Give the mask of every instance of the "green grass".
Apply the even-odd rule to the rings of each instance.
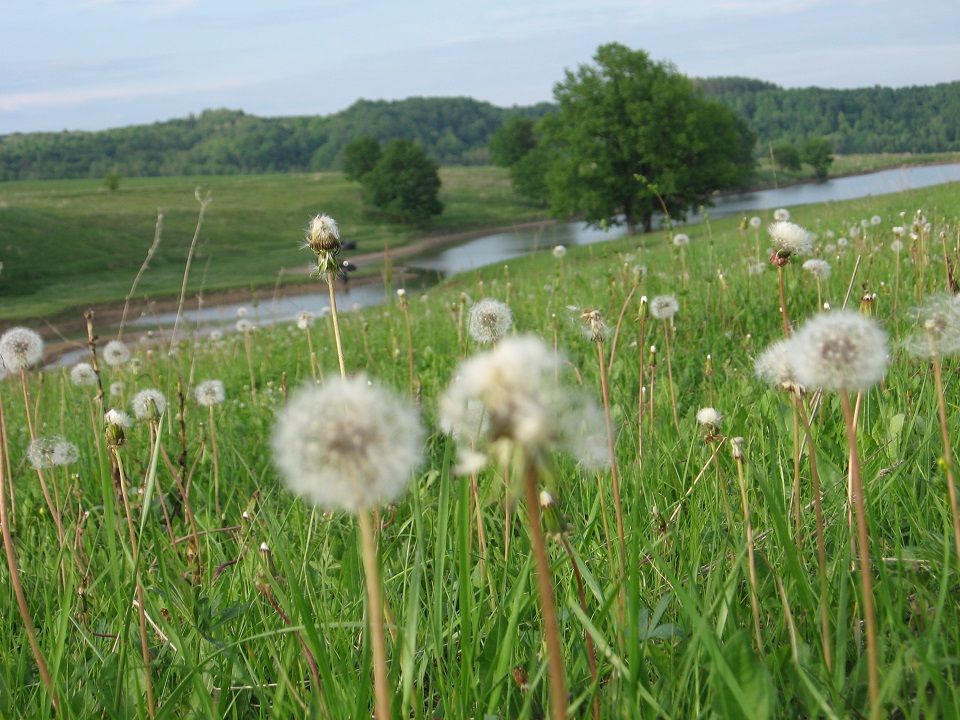
[[[283,274],[308,268],[310,257],[298,247],[311,217],[323,211],[337,218],[344,229],[344,239],[358,242],[358,253],[382,250],[387,242],[394,249],[431,235],[502,226],[545,217],[541,211],[520,202],[511,191],[506,171],[498,168],[445,168],[441,172],[445,210],[428,228],[394,225],[373,216],[362,207],[358,184],[345,181],[340,173],[184,178],[126,178],[117,192],[108,192],[101,181],[86,180],[0,183],[0,259],[4,263],[0,281],[0,321],[27,320],[85,308],[90,304],[123,301],[153,241],[158,209],[164,211],[161,243],[138,288],[136,297],[176,297],[180,292],[186,259],[195,230],[199,208],[193,192],[212,197],[200,232],[188,291],[273,286],[281,274],[283,283],[308,281],[304,274]],[[367,266],[363,271],[376,274],[378,268]]]
[[[608,338],[610,395],[626,529],[627,570],[622,579],[609,562],[613,506],[610,471],[587,472],[562,453],[556,457],[557,503],[571,525],[569,539],[585,584],[586,612],[581,610],[570,560],[557,543],[549,544],[573,717],[592,717],[591,702],[598,696],[601,718],[855,717],[868,706],[858,575],[851,573],[846,494],[847,446],[837,397],[828,394],[816,415],[813,440],[824,493],[832,670],[825,665],[820,638],[813,511],[805,506],[799,547],[789,506],[794,471],[790,400],[753,377],[753,359],[782,334],[775,270],[749,275],[746,247],[766,255],[766,233],[741,235],[733,218],[686,228],[688,281],[681,280],[679,258],[665,233],[570,249],[562,262],[545,253],[459,276],[410,301],[415,381],[410,388],[405,320],[397,304],[342,316],[347,368],[418,399],[429,432],[422,465],[405,496],[380,510],[379,552],[390,626],[387,649],[395,718],[538,718],[547,704],[545,660],[530,545],[519,506],[505,522],[504,477],[491,468],[478,475],[479,511],[471,503],[470,483],[453,475],[454,445],[437,427],[437,402],[463,359],[480,351],[457,328],[458,313],[482,294],[510,302],[516,331],[555,340],[567,359],[562,377],[600,401],[597,350],[581,334],[578,308],[597,308],[619,332]],[[80,447],[79,462],[44,475],[61,500],[69,549],[63,551],[25,451],[30,439],[19,376],[0,382],[4,427],[0,469],[15,486],[17,551],[27,599],[62,708],[57,717],[143,717],[146,712],[137,612],[131,606],[136,579],[144,586],[151,665],[158,717],[370,717],[374,700],[357,525],[348,515],[314,509],[287,494],[271,463],[268,438],[285,392],[311,379],[305,333],[282,327],[251,333],[249,366],[243,336],[183,341],[171,356],[165,346],[137,347],[134,365],[103,369],[103,383],[124,382],[123,395],[106,397],[106,406],[126,406],[139,388],[157,387],[174,405],[164,418],[154,493],[174,502],[180,455],[201,542],[191,548],[191,526],[180,509],[168,534],[158,502],[132,497],[142,556],[134,569],[93,392],[71,384],[68,369],[28,373],[29,408],[37,433],[62,435]],[[913,262],[905,250],[897,279],[890,229],[921,207],[957,267],[957,183],[907,193],[792,209],[793,220],[825,237],[878,214],[868,239],[829,257],[834,270],[823,286],[824,299],[837,308],[852,285],[852,307],[863,290],[878,293],[877,313],[892,341],[885,382],[863,394],[859,426],[879,618],[883,716],[951,717],[960,703],[960,607],[936,401],[929,363],[908,356],[897,342],[913,329],[909,311],[918,297],[946,289],[947,278],[939,240]],[[0,717],[52,717],[3,564],[0,568]],[[694,416],[705,405],[723,413],[722,435],[745,437],[746,475],[756,542],[762,647],[754,646],[744,525],[735,466],[728,443],[706,444]],[[637,321],[640,295],[676,294],[681,306],[670,341],[680,432],[673,427],[662,323]],[[228,401],[215,409],[216,465],[209,414],[186,397],[182,441],[175,408],[178,378],[186,388],[209,377],[223,379]],[[785,268],[788,310],[797,323],[817,311],[816,285],[797,263]],[[132,488],[151,476],[148,428],[137,424],[120,450]],[[653,343],[659,350],[652,391],[654,426],[645,425],[642,463],[638,463],[637,399],[641,384],[650,390],[652,376],[639,377],[639,363]],[[311,338],[325,378],[338,374],[330,320],[315,325]],[[305,199],[299,210],[287,210],[283,245],[294,244],[311,205]],[[958,360],[944,359],[949,417],[957,414]],[[221,212],[242,211],[242,192],[230,203],[230,181],[213,188]],[[112,199],[79,183],[76,204],[90,194],[103,215]],[[809,454],[801,457],[802,502],[811,502]],[[591,683],[585,636],[597,649],[599,683]],[[214,512],[214,467],[221,478],[224,518]],[[321,686],[313,684],[304,645],[316,660]],[[128,231],[145,243],[152,231],[148,222]],[[648,271],[628,303],[638,264]],[[478,511],[485,534],[485,553],[476,534]],[[193,221],[187,204],[180,219],[184,230]],[[272,194],[291,187],[278,177]],[[346,238],[353,224],[339,217]]]

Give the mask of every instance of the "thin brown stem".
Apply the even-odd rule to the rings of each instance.
[[[938,354],[932,357],[938,400],[939,416],[944,448],[945,467],[951,511],[955,545],[955,549],[960,559],[960,508],[958,504],[957,490],[953,470],[953,456],[948,429],[942,377],[941,361]]]
[[[358,513],[363,553],[363,561],[369,609],[369,619],[374,671],[375,699],[375,720],[391,720],[384,629],[384,618],[381,585],[373,526],[369,512],[363,509]]]
[[[879,662],[875,603],[872,572],[870,561],[865,502],[857,445],[855,420],[849,397],[845,389],[841,389],[840,394],[846,424],[851,466],[850,470],[852,497],[856,518],[856,529],[859,560],[859,572],[862,587],[868,670],[868,680],[871,718],[878,718],[881,710],[880,703]]]
[[[546,551],[545,541],[541,525],[536,468],[528,462],[523,481],[529,528],[533,549],[540,602],[543,619],[543,630],[547,653],[551,715],[551,720],[567,720],[566,688],[563,662],[549,561]]]

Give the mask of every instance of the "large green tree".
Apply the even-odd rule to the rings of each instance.
[[[344,146],[342,170],[347,179],[359,181],[376,166],[382,155],[382,151],[379,143],[375,137],[369,135],[360,137]]]
[[[646,53],[616,43],[600,46],[593,63],[566,73],[566,78],[553,89],[559,112],[542,120],[543,142],[551,154],[547,178],[552,211],[558,215],[581,215],[591,224],[625,224],[631,235],[639,224],[647,230],[662,201],[672,216],[682,217],[690,209],[708,202],[713,192],[745,186],[753,172],[753,137],[745,123],[716,101],[706,100],[689,79],[678,73],[672,64],[652,61]]]
[[[395,139],[388,144],[374,167],[361,178],[365,201],[385,214],[402,222],[421,223],[442,212],[443,206],[437,196],[441,185],[437,163],[426,155],[419,145],[405,139]]]

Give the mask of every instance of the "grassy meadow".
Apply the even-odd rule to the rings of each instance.
[[[428,228],[397,225],[371,216],[361,205],[359,184],[345,180],[341,173],[293,174],[124,179],[118,191],[110,192],[99,179],[0,183],[0,259],[4,263],[0,280],[0,323],[80,313],[91,304],[123,301],[155,238],[158,210],[164,211],[160,241],[134,297],[167,298],[179,296],[186,262],[197,225],[200,204],[195,196],[210,199],[198,236],[187,290],[191,298],[198,293],[237,288],[272,287],[277,283],[307,282],[308,258],[298,249],[303,232],[320,204],[345,227],[344,239],[358,242],[357,253],[382,251],[387,242],[393,250],[427,237],[495,227],[545,218],[543,211],[521,203],[511,191],[507,170],[490,167],[441,169],[443,212]],[[378,273],[378,268],[369,266],[359,272]]]
[[[510,305],[514,334],[534,334],[563,355],[556,382],[581,389],[600,408],[607,395],[614,455],[613,467],[590,469],[562,450],[550,457],[548,485],[565,523],[553,521],[547,546],[569,713],[574,718],[868,717],[871,703],[864,603],[848,495],[849,447],[838,393],[785,394],[755,377],[754,362],[783,332],[777,268],[768,261],[770,210],[755,230],[731,219],[523,258],[453,278],[423,294],[339,316],[346,372],[363,374],[417,407],[426,429],[422,462],[399,499],[378,508],[375,529],[386,629],[387,690],[394,718],[540,718],[549,715],[551,681],[538,569],[516,476],[499,465],[458,477],[456,443],[440,429],[438,403],[463,361],[488,350],[471,339],[466,320],[472,304],[487,296]],[[110,367],[98,348],[103,399],[64,368],[11,375],[0,383],[1,462],[23,595],[18,599],[9,564],[0,567],[0,717],[362,718],[374,715],[373,653],[361,536],[352,514],[314,508],[286,491],[273,462],[270,440],[276,417],[296,388],[340,376],[331,315],[308,327],[255,328],[214,339],[201,331],[171,346],[158,328],[156,344],[131,346],[133,359]],[[814,255],[830,262],[831,273],[818,283],[797,258],[782,268],[786,309],[797,326],[828,305],[858,309],[865,294],[890,343],[887,375],[855,401],[876,618],[880,717],[954,717],[960,704],[960,597],[947,477],[957,458],[945,456],[933,363],[907,353],[902,342],[918,329],[910,308],[946,290],[960,257],[958,183],[894,195],[791,209],[791,220],[816,234]],[[169,193],[161,257],[144,278],[144,292],[179,284],[197,207],[175,200],[193,180],[127,180],[117,196],[86,182],[55,184],[60,210],[39,212],[45,184],[4,186],[6,228],[45,226],[51,247],[25,249],[35,273],[100,272],[106,286],[125,294],[153,234],[158,187]],[[306,265],[312,254],[298,247],[308,217],[322,211],[337,218],[344,239],[363,232],[374,246],[409,240],[377,233],[342,196],[353,190],[330,178],[276,178],[242,191],[243,179],[203,179],[215,197],[206,219],[207,286],[254,274],[247,259],[269,247],[279,266]],[[134,394],[151,387],[170,403],[156,428],[136,420],[119,447],[108,446],[102,413],[111,408],[130,409]],[[447,188],[448,222],[505,223],[524,215],[518,206],[474,206],[476,171],[465,171],[462,199]],[[90,215],[103,216],[131,247],[120,257],[65,258],[69,244],[93,253],[99,239],[84,228]],[[56,435],[79,449],[71,464],[36,469],[26,456],[33,437]],[[958,359],[942,358],[947,417],[958,415]],[[194,389],[211,378],[223,381],[225,401],[199,406]],[[672,321],[651,317],[647,301],[673,295],[680,306]],[[584,335],[585,310],[598,310],[608,327],[599,345]],[[249,233],[212,240],[230,215],[248,220]],[[819,564],[813,480],[821,487],[824,566]],[[707,427],[696,420],[701,408],[715,408],[722,420]],[[903,252],[891,251],[895,226],[906,226]],[[274,213],[244,208],[254,191]],[[909,237],[918,210],[931,225]],[[691,239],[681,252],[671,240],[681,230]],[[24,607],[36,626],[32,650]],[[796,424],[809,416],[810,437]],[[490,181],[491,199],[504,190]]]

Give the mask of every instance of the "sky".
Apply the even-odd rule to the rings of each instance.
[[[260,116],[330,115],[362,99],[401,99],[413,96],[467,96],[505,107],[553,100],[553,87],[568,71],[590,62],[599,44],[618,42],[673,63],[682,74],[693,77],[741,75],[785,86],[841,88],[924,85],[960,80],[960,2],[955,0],[621,0],[0,0],[0,133],[103,129],[179,118],[211,108],[229,108]]]

